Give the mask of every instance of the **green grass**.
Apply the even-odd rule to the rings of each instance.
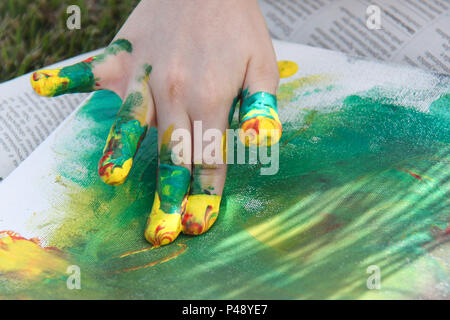
[[[139,1],[134,0],[34,0],[0,0],[0,82],[8,80],[42,67],[74,56],[92,50],[106,46],[112,39]],[[80,30],[69,30],[66,26],[66,21],[68,17],[66,10],[69,5],[78,5],[81,9],[81,18],[82,22]]]

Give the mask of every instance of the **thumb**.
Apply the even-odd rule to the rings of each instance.
[[[122,52],[129,54],[132,52],[132,45],[128,40],[122,39],[118,39],[109,45],[102,54],[95,56],[73,65],[56,69],[45,69],[34,72],[31,77],[31,84],[33,88],[38,94],[43,96],[52,97],[68,93],[72,93],[89,92],[97,90],[104,89],[106,84],[111,76],[115,74],[114,70],[120,68],[119,64],[115,63],[117,55]]]

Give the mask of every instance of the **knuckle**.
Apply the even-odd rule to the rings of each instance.
[[[165,83],[167,96],[170,102],[173,103],[181,101],[186,98],[188,91],[188,84],[185,77],[183,73],[177,70],[175,71],[171,71],[167,74]]]
[[[199,82],[198,89],[195,89],[193,93],[194,94],[193,98],[198,106],[205,110],[212,110],[217,109],[217,106],[224,101],[223,87],[221,89],[217,78],[211,76],[207,76]]]
[[[165,63],[156,65],[154,68],[150,77],[149,83],[156,100],[163,103],[165,105],[174,107],[175,105],[179,106],[186,98],[188,87],[188,73],[185,66],[172,62],[165,62]],[[163,68],[159,66],[164,66]]]

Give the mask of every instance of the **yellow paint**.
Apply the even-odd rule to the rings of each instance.
[[[139,81],[139,86],[137,87],[137,91],[141,93],[143,101],[142,101],[141,105],[137,106],[132,110],[131,109],[131,114],[133,118],[139,121],[142,126],[148,124],[150,120],[150,114],[148,108],[150,101],[151,98],[150,93],[148,86],[149,75],[147,75],[143,78],[144,79]]]
[[[227,153],[228,145],[226,133],[225,131],[222,136],[221,144],[222,150],[222,157],[223,163],[227,163]]]
[[[51,69],[36,71],[31,77],[30,81],[33,88],[38,94],[42,96],[53,97],[59,88],[70,81],[68,78],[63,77],[59,77],[59,75],[61,68],[57,69],[49,70]]]
[[[285,78],[290,77],[296,74],[299,69],[299,67],[295,62],[291,61],[278,61],[278,65],[280,76],[280,78]]]
[[[54,250],[46,248],[42,248],[39,244],[34,241],[19,237],[13,237],[0,233],[0,274],[15,274],[28,279],[34,279],[48,275],[65,273],[69,264]]]
[[[113,185],[116,186],[122,184],[126,179],[131,169],[133,163],[133,159],[131,158],[127,160],[126,160],[122,166],[123,167],[116,167],[112,166],[105,169],[105,174],[100,176],[103,182],[109,185]]]
[[[178,243],[177,245],[182,248],[177,251],[165,257],[140,266],[133,267],[113,272],[116,273],[122,273],[126,272],[135,271],[146,268],[155,266],[169,261],[176,258],[186,251],[187,249],[187,245],[183,243]]]
[[[156,246],[166,245],[174,241],[178,236],[181,231],[181,215],[176,213],[168,214],[160,209],[160,203],[159,196],[157,192],[155,192],[155,197],[151,213],[150,214],[145,232],[145,238],[151,243]]]
[[[142,95],[143,101],[141,105],[133,110],[132,113],[134,118],[139,121],[139,123],[143,126],[149,123],[150,119],[150,114],[148,108],[148,107],[150,103],[150,96],[149,89],[145,86],[147,86],[146,82],[142,83],[142,88],[140,91]],[[148,77],[144,80],[147,81]]]
[[[171,124],[165,131],[162,137],[162,139],[161,144],[164,145],[169,146],[171,142],[172,135],[174,128],[173,124],[172,126]]]
[[[155,248],[156,247],[152,246],[150,247],[138,250],[130,251],[123,254],[118,257],[121,258],[122,258],[130,256],[135,254],[139,254],[140,253],[149,251]]]
[[[114,133],[114,127],[115,126],[111,127],[108,135],[105,147],[103,149],[103,154],[104,154],[108,151],[108,147],[110,143],[110,141],[113,137]]]
[[[197,235],[202,234],[209,230],[216,220],[220,209],[221,196],[217,195],[197,194],[199,195],[190,195],[188,198],[186,210],[183,216],[182,223],[182,230],[184,234]]]
[[[274,119],[268,117],[262,116],[257,116],[249,119],[242,123],[241,127],[242,131],[240,131],[240,138],[243,144],[247,146],[253,145],[266,146],[270,146],[277,143],[280,140],[282,132],[282,126],[278,116],[277,112],[270,107],[270,114]],[[247,114],[251,116],[253,112],[257,113],[259,110],[253,110]]]
[[[309,86],[313,86],[319,84],[324,84],[329,83],[331,84],[335,76],[331,74],[323,75],[313,75],[296,79],[286,84],[282,84],[279,88],[277,94],[277,98],[278,102],[283,101],[289,102],[291,99],[297,95],[296,90],[302,88]]]

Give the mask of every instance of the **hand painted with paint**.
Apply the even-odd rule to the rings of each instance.
[[[224,136],[235,107],[240,101],[240,126],[246,135],[245,144],[269,145],[278,142],[281,134],[281,124],[278,118],[275,96],[279,80],[278,68],[271,40],[256,0],[189,0],[160,1],[156,0],[142,0],[111,43],[102,54],[72,66],[54,70],[41,70],[32,75],[31,83],[36,92],[49,97],[69,93],[107,89],[116,92],[124,101],[108,137],[103,156],[99,163],[99,173],[104,182],[111,185],[119,185],[124,182],[131,169],[134,157],[150,126],[156,126],[158,130],[160,154],[157,187],[153,206],[145,233],[146,239],[155,245],[163,245],[172,242],[182,230],[186,234],[198,235],[206,232],[217,219],[226,175],[226,164],[206,158],[194,159],[196,141],[184,141],[180,161],[174,161],[174,149],[176,142],[171,135],[181,129],[192,133],[196,121],[201,121],[202,134],[210,129],[216,129]],[[223,151],[224,140],[219,142]]]

